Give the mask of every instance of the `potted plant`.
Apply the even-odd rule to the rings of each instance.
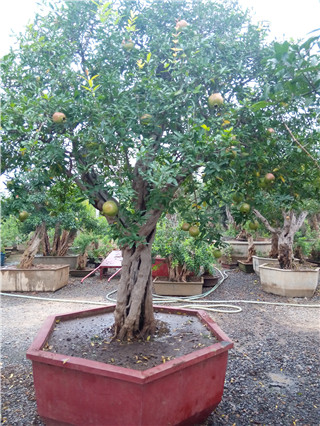
[[[2,65],[4,73],[3,95],[5,116],[2,123],[3,147],[8,171],[29,167],[46,171],[46,182],[67,180],[70,186],[77,185],[93,206],[105,214],[124,256],[114,315],[114,337],[125,344],[154,335],[156,323],[152,303],[152,246],[158,221],[168,212],[185,209],[183,202],[201,186],[205,187],[209,207],[213,204],[219,207],[223,198],[223,184],[228,188],[236,183],[234,169],[241,179],[242,171],[248,184],[253,181],[251,160],[266,163],[273,157],[265,133],[256,124],[265,123],[270,115],[265,101],[256,103],[264,89],[258,82],[274,83],[274,72],[270,69],[272,60],[262,64],[261,58],[265,49],[264,36],[231,1],[220,6],[210,2],[161,2],[149,3],[120,0],[118,10],[108,3],[69,2],[60,9],[56,4],[48,17],[37,16],[37,35],[30,27],[17,44],[19,51],[5,56]],[[85,373],[100,371],[102,376],[108,376],[102,365],[87,364],[83,358],[61,354],[58,358],[41,350],[49,330],[53,329],[55,322],[51,319],[46,331],[33,347],[38,352],[30,354],[35,364],[35,380],[38,403],[44,416],[61,424],[78,424],[66,414],[79,412],[83,423],[90,424],[93,414],[102,412],[107,400],[106,416],[111,404],[119,403],[117,413],[113,409],[111,421],[126,424],[117,416],[128,413],[133,418],[132,409],[165,416],[155,424],[198,423],[214,404],[207,406],[202,389],[208,394],[216,392],[215,377],[221,380],[225,372],[208,368],[208,354],[201,353],[202,364],[194,364],[196,370],[205,372],[200,376],[184,375],[180,369],[185,360],[180,359],[167,365],[177,380],[150,392],[150,387],[141,387],[142,378],[135,379],[125,370],[117,384],[108,380],[98,389],[92,387],[98,379],[76,373],[85,364]],[[194,209],[199,211],[192,221],[201,223],[199,239],[205,239],[215,218],[199,199]],[[221,61],[216,61],[218,49],[208,49],[207,40],[218,38],[228,44],[226,50],[233,55],[221,55]],[[211,351],[220,356],[223,346],[230,347],[228,341],[224,339]],[[307,109],[301,99],[301,108],[294,108],[295,114],[287,114],[288,119]],[[142,380],[156,386],[148,370]],[[60,54],[52,55],[48,66],[47,50],[55,52],[58,45]],[[162,363],[155,368],[162,378],[165,374]],[[52,383],[50,375],[55,379],[54,399],[50,398]],[[183,404],[191,386],[197,391]],[[149,394],[156,400],[158,411],[150,404]],[[117,367],[109,372],[114,378],[119,378]],[[81,406],[86,406],[87,417],[83,419]],[[234,58],[240,55],[242,59],[234,68]],[[57,400],[59,384],[64,399]],[[108,424],[102,416],[95,424]],[[66,43],[66,36],[71,34],[73,43]],[[289,71],[295,73],[298,64],[293,64]],[[131,387],[128,399],[128,383],[139,385]],[[95,316],[87,311],[79,316]],[[218,34],[214,22],[219,22]],[[43,410],[45,402],[47,410],[46,416]],[[119,391],[114,398],[115,386]]]
[[[219,262],[223,268],[228,269],[233,269],[237,268],[238,264],[236,260],[233,257],[233,247],[230,245],[226,245],[222,247],[222,255],[220,259],[219,258]]]
[[[88,254],[89,247],[94,244],[95,238],[93,234],[84,232],[82,232],[74,239],[74,245],[76,248],[76,252],[78,256],[78,263],[76,269],[70,269],[70,276],[84,277],[91,272],[93,273],[93,268],[87,268]]]
[[[247,273],[252,273],[254,272],[253,265],[253,256],[254,256],[256,252],[255,248],[255,244],[253,240],[253,236],[249,233],[246,232],[246,235],[248,243],[248,247],[247,258],[244,260],[238,260],[238,265],[240,270]]]
[[[307,211],[296,212],[292,210],[289,212],[283,211],[283,217],[284,223],[281,232],[279,232],[278,247],[278,264],[265,263],[259,266],[261,286],[264,291],[289,297],[312,297],[318,285],[319,272],[319,268],[315,268],[304,263],[300,264],[293,258],[293,245],[295,233],[301,228],[308,214]],[[263,218],[266,224],[271,228],[266,218]]]
[[[181,225],[175,216],[171,216],[167,215],[162,221],[158,223],[156,235],[152,250],[167,261],[169,276],[166,278],[157,276],[154,280],[154,286],[156,294],[162,295],[185,296],[201,294],[204,281],[200,274],[205,251],[203,242],[198,242],[181,228]]]
[[[38,412],[46,424],[58,424],[129,425],[133,423],[137,425],[198,424],[202,423],[221,401],[224,384],[228,350],[232,348],[233,344],[206,312],[168,307],[154,307],[154,314],[159,321],[160,329],[172,322],[169,336],[173,349],[173,356],[167,356],[164,347],[159,346],[155,354],[161,354],[157,365],[152,366],[155,355],[144,347],[155,344],[151,335],[147,342],[138,345],[133,342],[110,342],[112,334],[110,329],[109,338],[105,341],[107,327],[112,329],[114,306],[100,308],[49,317],[27,352],[27,357],[33,362],[33,373],[37,402]],[[108,357],[108,349],[111,344],[117,344],[115,359],[119,351],[136,346],[136,352],[132,351],[133,367],[116,366],[114,358]],[[82,355],[83,342],[88,353],[101,347],[107,361],[97,360],[95,356]],[[80,355],[73,357],[64,344],[80,346]],[[179,355],[179,347],[189,346],[191,342],[191,352]],[[192,328],[184,333],[187,325]],[[83,334],[87,334],[87,339],[83,341]],[[165,336],[160,337],[160,345]]]

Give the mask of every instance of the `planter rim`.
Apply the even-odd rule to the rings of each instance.
[[[57,320],[69,320],[77,318],[80,316],[84,317],[110,313],[114,311],[115,305],[102,307],[87,310],[79,311],[66,314],[53,315],[48,317],[27,352],[27,358],[31,360],[57,366],[63,366],[65,368],[76,370],[81,366],[82,370],[88,372],[98,372],[102,375],[141,384],[159,379],[181,369],[186,361],[190,364],[194,364],[211,357],[227,351],[233,347],[233,343],[230,339],[211,318],[205,311],[161,306],[154,306],[155,312],[164,312],[176,314],[184,314],[196,316],[200,321],[205,323],[209,328],[213,335],[217,338],[218,342],[202,349],[196,350],[189,354],[177,358],[160,365],[141,371],[77,357],[74,357],[63,354],[48,352],[42,350],[46,343],[54,327]]]
[[[320,271],[320,267],[309,269],[287,269],[275,268],[274,265],[266,263],[263,264],[258,267],[264,269],[276,270],[274,271],[280,271],[283,273],[287,273],[302,272],[306,272],[313,273],[318,272]]]
[[[203,284],[204,281],[203,276],[198,277],[196,277],[200,279],[197,281],[186,281],[188,282],[180,281],[170,281],[167,279],[163,279],[169,277],[162,276],[158,276],[153,279],[153,283],[154,282],[160,283],[159,282],[167,284],[186,284],[184,285],[193,284]],[[191,276],[190,278],[196,278]]]
[[[228,240],[225,242],[228,243],[243,245],[248,245],[248,241],[229,240]],[[271,240],[267,239],[265,240],[263,240],[253,241],[254,246],[255,245],[259,245],[270,244],[271,242]]]
[[[36,255],[35,258],[75,258],[79,256],[78,254],[76,255],[72,255],[56,256],[50,256],[52,255],[46,256],[40,255]]]
[[[54,271],[65,268],[69,268],[69,265],[60,265],[56,264],[50,265],[41,264],[42,267],[40,268],[36,266],[32,266],[31,268],[27,269],[15,268],[14,266],[16,265],[8,265],[8,266],[4,268],[0,268],[4,271],[22,272],[35,271]],[[47,268],[44,266],[48,266]]]

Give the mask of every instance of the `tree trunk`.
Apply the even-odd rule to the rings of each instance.
[[[241,230],[238,235],[237,235],[235,239],[241,241],[247,241],[247,233],[245,229],[241,229]]]
[[[60,240],[60,243],[58,247],[57,254],[59,256],[65,256],[67,253],[73,242],[75,238],[77,233],[77,229],[73,229],[69,231],[63,230]]]
[[[319,232],[320,228],[319,222],[320,224],[320,214],[314,214],[310,216],[309,221],[309,222],[311,229],[317,232]]]
[[[191,274],[190,270],[189,272],[186,264],[174,266],[172,266],[172,256],[168,256],[168,265],[169,275],[168,280],[174,282],[187,282],[187,279]]]
[[[235,229],[235,230],[239,229],[239,228],[236,223],[234,219],[230,210],[229,206],[226,206],[225,213],[226,211],[227,221],[227,228],[230,229],[231,227]]]
[[[84,270],[86,268],[88,256],[88,254],[86,250],[85,253],[81,254],[78,258],[78,265],[77,269],[82,270]]]
[[[283,212],[284,222],[283,228],[279,236],[278,252],[279,252],[278,258],[281,269],[293,269],[293,242],[295,233],[300,229],[304,221],[308,214],[308,212],[304,211],[297,217],[294,211],[289,212]]]
[[[245,259],[245,263],[252,263],[252,258],[256,253],[255,247],[254,245],[253,236],[249,233],[247,233],[248,245],[248,256],[246,260]]]
[[[151,255],[151,244],[141,244],[132,248],[127,247],[122,250],[123,259],[122,264],[121,277],[118,289],[117,302],[115,313],[115,337],[121,340],[137,337],[145,337],[155,332],[155,321],[153,311],[152,296]]]
[[[55,230],[52,247],[51,252],[50,254],[53,256],[57,255],[60,243],[60,239],[61,231],[60,222],[57,222],[55,226]]]
[[[270,232],[272,236],[271,239],[271,249],[269,253],[269,257],[274,259],[278,257],[278,247],[279,243],[278,243],[280,232],[281,234],[281,230],[280,228],[276,228],[270,225],[268,221],[258,210],[254,209],[253,211],[256,216],[260,219],[265,226]]]
[[[43,222],[43,224],[37,227],[34,233],[34,234],[28,243],[27,247],[23,254],[22,258],[19,265],[19,268],[24,269],[29,269],[32,267],[32,263],[37,252],[42,239],[42,236],[45,230],[45,225]]]
[[[278,257],[278,253],[279,237],[280,232],[272,232],[271,241],[271,249],[268,255],[271,258],[275,259]]]
[[[42,252],[43,256],[49,256],[51,251],[50,248],[50,243],[47,231],[47,230],[46,226],[43,233],[42,242]]]

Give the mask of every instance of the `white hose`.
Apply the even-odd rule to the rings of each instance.
[[[198,301],[198,299],[206,297],[218,288],[228,277],[225,271],[222,271],[217,268],[215,268],[221,276],[220,281],[208,291],[199,295],[183,297],[173,297],[153,295],[153,300],[155,304],[178,303],[180,308],[184,308],[201,309],[214,312],[227,313],[238,313],[243,310],[238,306],[233,305],[233,303],[258,304],[295,307],[314,308],[320,308],[320,304],[316,305],[308,304],[301,304],[277,302],[270,302],[246,300],[213,301],[207,300]],[[70,299],[59,299],[34,296],[11,294],[13,293],[6,293],[0,292],[0,296],[5,296],[45,301],[69,303],[87,304],[107,306],[109,303],[94,301],[86,301]],[[106,295],[106,299],[113,304],[117,301],[110,296],[118,291],[117,290],[113,290]]]
[[[102,302],[92,301],[70,300],[72,299],[60,299],[41,297],[35,296],[19,295],[10,293],[6,293],[0,292],[0,296],[5,296],[30,299],[45,301],[56,302],[74,303],[87,304],[93,304],[107,306],[107,304]]]
[[[228,277],[227,273],[216,268],[215,268],[221,276],[221,278],[216,285],[206,292],[195,296],[180,297],[153,295],[153,300],[155,304],[162,303],[160,304],[173,303],[179,303],[179,308],[184,308],[201,309],[213,312],[226,313],[239,313],[243,310],[241,307],[233,305],[233,303],[258,304],[285,306],[295,307],[316,308],[320,308],[320,305],[303,304],[299,304],[279,302],[271,302],[240,300],[219,301],[203,300],[198,303],[198,299],[206,297],[218,288]],[[114,304],[117,300],[110,297],[118,290],[114,290],[106,295],[106,299]]]

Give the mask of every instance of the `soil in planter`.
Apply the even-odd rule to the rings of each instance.
[[[116,340],[112,340],[114,318],[112,313],[97,316],[57,322],[53,332],[43,350],[66,355],[83,358],[138,370],[144,370],[211,345],[218,341],[196,316],[178,315],[156,312],[155,316],[157,324],[156,334],[147,340],[135,340],[123,342]]]

